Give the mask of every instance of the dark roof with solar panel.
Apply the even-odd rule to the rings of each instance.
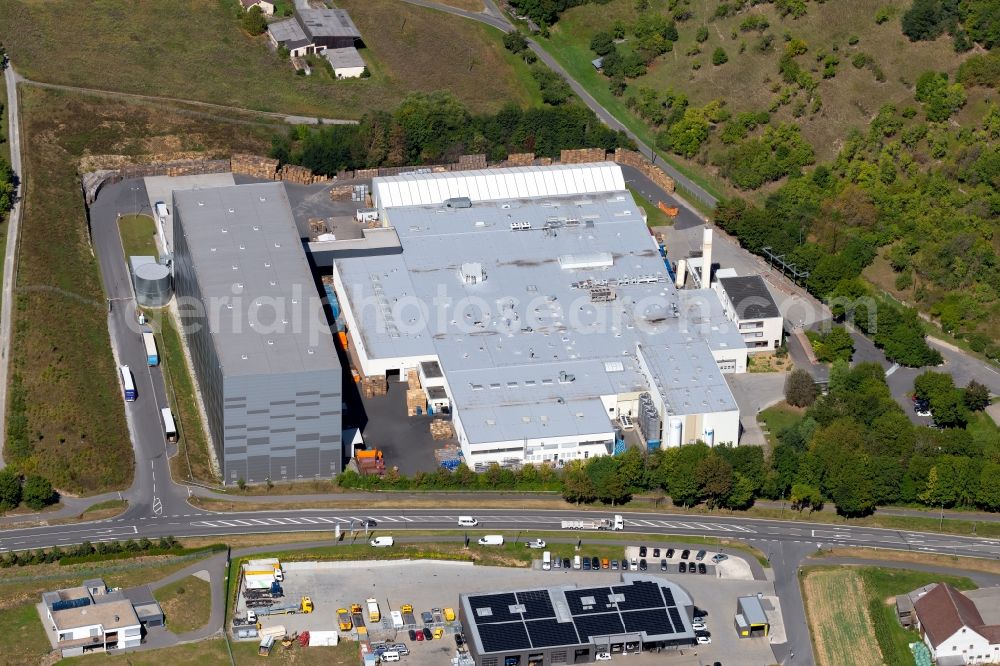
[[[639,574],[622,574],[622,584],[579,588],[573,585],[503,593],[462,595],[461,603],[467,620],[466,635],[481,648],[480,654],[593,644],[597,639],[632,634],[640,635],[644,642],[664,641],[681,642],[695,640],[687,608],[693,605],[688,593],[675,583],[654,576]]]

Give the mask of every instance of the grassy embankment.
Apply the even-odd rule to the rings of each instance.
[[[183,634],[199,628],[208,623],[211,611],[212,587],[208,582],[192,575],[160,588],[153,593],[163,611],[167,627],[175,634]]]
[[[878,666],[883,663],[901,666],[914,663],[907,644],[921,640],[916,632],[904,630],[895,618],[894,597],[932,582],[947,582],[959,589],[972,589],[976,586],[968,578],[915,571],[884,569],[873,567],[808,567],[802,579],[802,591],[818,666]]]
[[[22,379],[30,437],[22,468],[45,475],[59,489],[84,495],[128,486],[132,477],[132,457],[107,330],[107,311],[96,262],[90,247],[77,173],[101,166],[181,156],[224,156],[236,151],[264,152],[269,144],[271,127],[228,122],[159,105],[118,101],[110,105],[105,98],[26,87],[21,90],[24,133],[32,139],[25,165],[29,175],[22,226],[11,371]],[[30,180],[32,173],[46,175]]]
[[[672,51],[657,57],[644,76],[628,81],[628,89],[620,99],[610,93],[608,79],[594,70],[590,62],[595,56],[588,44],[597,31],[609,31],[617,18],[629,26],[639,16],[633,0],[613,0],[605,4],[590,3],[565,11],[547,39],[538,40],[604,106],[651,146],[657,130],[627,109],[624,101],[644,87],[662,92],[671,89],[687,95],[694,107],[722,98],[731,112],[769,110],[784,88],[778,66],[786,34],[804,40],[809,50],[800,63],[820,82],[817,90],[823,107],[815,113],[796,111],[794,103],[781,104],[772,114],[772,122],[792,122],[799,126],[821,161],[833,158],[852,127],[865,127],[882,104],[913,105],[912,86],[921,72],[929,69],[954,73],[963,56],[955,54],[947,37],[933,42],[910,43],[900,31],[899,16],[910,3],[906,0],[858,0],[847,13],[837,4],[809,3],[806,16],[781,18],[775,5],[763,4],[727,17],[715,17],[716,3],[692,3],[683,6],[692,16],[676,25],[680,36]],[[716,169],[707,163],[724,145],[713,137],[698,155],[690,161],[675,155],[664,156],[679,169],[715,195],[736,192],[715,175]],[[870,69],[852,67],[851,58],[861,52],[870,54],[885,76],[878,82]],[[740,24],[750,15],[763,16],[771,26],[762,32],[740,30]],[[823,64],[815,58],[820,52],[838,57],[835,77],[822,79]],[[720,46],[728,53],[729,61],[721,66],[711,65],[712,52]],[[875,23],[875,13],[884,6],[893,10],[893,18],[879,26]],[[652,11],[668,15],[668,0],[651,0]],[[764,53],[756,47],[764,35],[771,35],[774,45]],[[708,38],[700,44],[695,35],[701,26],[708,27]],[[635,38],[629,33],[620,48],[627,52]]]
[[[74,86],[203,101],[252,109],[321,117],[358,118],[368,111],[393,109],[408,92],[449,89],[475,111],[494,111],[510,100],[525,105],[538,102],[539,90],[524,62],[503,49],[500,32],[464,18],[389,0],[344,0],[337,5],[349,11],[368,48],[361,50],[372,74],[371,78],[335,81],[324,75],[296,76],[292,66],[267,47],[267,35],[252,38],[242,31],[233,0],[207,2],[145,3],[138,7],[125,0],[107,0],[98,13],[87,3],[54,4],[36,0],[13,0],[0,5],[0,24],[20,26],[3,40],[20,73],[30,79]],[[74,58],[54,59],[50,54],[61,50],[66,25],[74,25]]]

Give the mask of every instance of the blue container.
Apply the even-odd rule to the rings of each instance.
[[[623,453],[626,449],[626,447],[624,439],[619,439],[615,441],[613,456],[614,455],[619,455]]]
[[[647,440],[647,449],[650,451],[654,451],[660,448],[661,440]]]

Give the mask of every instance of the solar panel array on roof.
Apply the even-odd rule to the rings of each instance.
[[[555,612],[550,599],[548,591],[543,590],[532,590],[530,591],[516,592],[517,601],[525,607],[524,618],[529,619],[551,618],[555,616]]]
[[[588,644],[592,639],[623,634],[643,634],[647,637],[693,638],[692,630],[685,625],[675,599],[684,599],[683,604],[690,605],[690,599],[680,587],[676,596],[668,584],[650,580],[632,580],[626,584],[612,586],[575,589],[568,587],[471,596],[467,598],[471,635],[477,633],[485,653]],[[560,621],[555,608],[564,596],[571,620]]]
[[[485,652],[511,651],[530,648],[531,644],[524,624],[519,622],[510,622],[510,623],[478,625],[478,630]]]
[[[579,640],[574,624],[569,622],[563,623],[558,622],[554,619],[544,619],[525,622],[533,648],[578,644]]]
[[[666,609],[647,609],[621,613],[625,628],[628,632],[645,632],[649,635],[659,635],[675,633]]]

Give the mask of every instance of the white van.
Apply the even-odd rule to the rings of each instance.
[[[573,568],[578,570],[581,569],[582,565],[581,560],[581,556],[579,555],[575,555],[573,561]]]
[[[501,546],[504,544],[504,539],[503,535],[485,535],[478,540],[478,545]]]
[[[550,551],[544,551],[542,558],[542,570],[551,570],[551,555]]]
[[[471,516],[459,516],[458,521],[458,525],[466,527],[476,527],[479,523],[477,519]]]
[[[400,655],[398,651],[391,650],[393,651],[387,651],[382,653],[381,658],[382,662],[400,662]]]
[[[394,538],[391,536],[380,536],[376,537],[369,542],[372,547],[389,547],[394,545]]]

